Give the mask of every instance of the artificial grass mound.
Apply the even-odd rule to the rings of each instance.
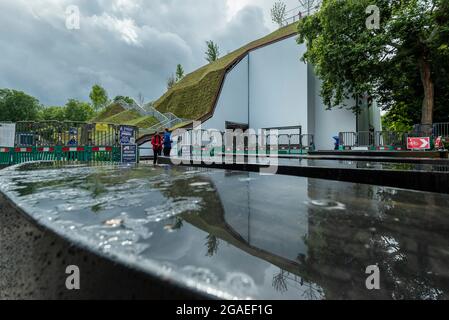
[[[129,125],[138,127],[139,128],[149,128],[159,123],[159,121],[155,118],[151,116],[144,116],[146,117],[142,117],[126,122],[125,125]]]
[[[251,43],[187,75],[169,90],[158,100],[154,104],[156,109],[162,113],[171,112],[180,118],[193,119],[198,119],[205,115],[213,110],[216,96],[218,95],[222,82],[227,71],[231,67],[250,51],[261,46],[277,41],[297,33],[297,24],[292,24],[274,32],[267,36]]]
[[[103,122],[117,124],[123,124],[126,122],[132,121],[142,117],[138,111],[131,109],[119,113],[112,116],[103,120]]]
[[[135,126],[139,128],[149,128],[160,122],[152,116],[143,116],[137,111],[132,109],[128,110],[126,109],[118,103],[113,103],[107,107],[94,118],[90,121],[93,123],[107,123],[121,125],[126,125]]]
[[[119,104],[118,103],[114,103],[110,105],[109,105],[94,118],[90,121],[95,122],[106,122],[105,120],[122,112],[126,111],[126,109]]]
[[[157,119],[151,116],[142,116],[137,110],[129,109],[131,110],[126,110],[113,115],[109,117],[104,119],[102,122],[114,124],[127,125],[135,126],[141,128],[148,128],[160,122]]]

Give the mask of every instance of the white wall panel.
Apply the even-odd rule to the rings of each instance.
[[[248,123],[248,57],[246,57],[227,74],[225,80],[215,111],[214,116],[203,124],[202,125],[202,129],[216,129],[221,131],[225,131],[225,122],[227,121],[246,124]]]
[[[305,46],[299,46],[296,41],[296,37],[292,37],[285,40],[263,47],[251,52],[249,56],[250,96],[250,127],[257,129],[271,127],[278,127],[302,125],[303,132],[307,132],[307,105],[308,101],[307,92],[307,65],[299,59],[305,51]]]

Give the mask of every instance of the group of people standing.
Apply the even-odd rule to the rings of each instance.
[[[162,153],[163,151],[164,157],[170,157],[172,146],[173,141],[171,139],[171,134],[168,128],[167,128],[162,136],[157,132],[153,137],[151,141],[152,147],[153,147],[154,159],[154,164],[157,164],[158,160],[158,158]]]

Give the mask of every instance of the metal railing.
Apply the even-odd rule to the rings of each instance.
[[[168,121],[169,119],[168,117],[157,110],[150,104],[152,103],[148,103],[142,107],[145,111],[147,116],[151,116],[155,118],[161,123]]]
[[[435,137],[439,137],[440,136],[446,139],[449,139],[449,123],[435,123],[433,126],[433,134]]]
[[[140,129],[140,136],[149,135],[151,135],[157,132],[161,132],[165,130],[165,128],[171,129],[172,128],[180,124],[189,122],[190,120],[179,118],[178,118],[172,114],[173,118],[163,122],[156,124],[149,128],[145,129]]]
[[[428,136],[428,133],[418,131],[408,132],[384,131],[365,131],[361,132],[339,132],[339,145],[342,149],[361,147],[376,148],[378,149],[389,148],[393,150],[407,149],[407,139],[410,137],[423,137]]]
[[[182,136],[178,136],[176,140],[176,146],[179,156],[190,157],[232,154],[241,155],[273,154],[284,155],[292,155],[303,154],[314,150],[314,137],[310,134],[282,134],[278,135],[272,134],[262,135],[242,133],[243,134],[229,134],[225,132],[202,130],[187,130]]]
[[[287,26],[291,24],[299,21],[303,18],[309,15],[311,15],[318,11],[319,7],[320,7],[321,1],[319,0],[306,0],[303,5],[297,7],[289,10],[284,14],[288,17],[283,20],[282,25],[283,26]]]
[[[363,131],[359,132],[339,132],[339,146],[344,148],[365,147],[375,146],[375,132],[369,131]]]
[[[339,146],[344,147],[353,147],[357,146],[357,134],[354,132],[340,132],[338,137],[339,141],[338,142]]]
[[[65,122],[51,121],[43,122],[18,122],[16,125],[16,131],[15,146],[20,147],[47,146],[75,146],[79,145],[88,146],[116,146],[120,145],[120,129],[121,125],[100,123]],[[137,139],[139,129],[134,126],[126,126],[134,128],[135,139]]]
[[[406,148],[408,133],[404,132],[382,131],[380,132],[375,132],[375,143],[374,145],[378,147],[389,147],[389,146],[397,148]]]

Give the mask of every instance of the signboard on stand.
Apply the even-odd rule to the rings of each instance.
[[[127,126],[121,126],[120,129],[120,144],[134,144],[135,142],[135,130],[133,127]]]
[[[122,144],[121,147],[121,162],[125,164],[137,164],[138,162],[138,148],[136,144]]]
[[[407,149],[410,150],[416,150],[421,151],[430,150],[431,148],[431,146],[430,137],[409,137],[407,140]]]
[[[0,123],[0,147],[14,147],[15,143],[15,130],[16,128],[14,123]]]
[[[109,130],[109,125],[107,124],[101,123],[97,123],[95,126],[95,130],[98,132],[108,132]]]

